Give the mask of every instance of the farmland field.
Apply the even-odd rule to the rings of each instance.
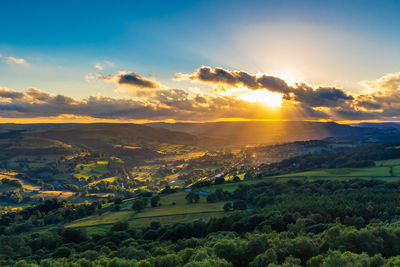
[[[329,169],[317,170],[304,172],[285,174],[276,177],[294,177],[298,176],[309,177],[318,177],[316,176],[325,177],[391,177],[390,171],[390,167],[369,167],[365,168],[347,168]]]
[[[73,221],[65,227],[90,227],[94,232],[96,227],[105,227],[119,221],[129,221],[130,225],[140,226],[144,226],[153,221],[158,221],[164,224],[170,224],[178,222],[191,221],[197,218],[209,219],[209,218],[223,215],[223,208],[224,202],[210,203],[206,203],[206,197],[201,196],[199,203],[188,203],[185,198],[187,192],[178,192],[166,196],[162,196],[160,201],[161,205],[158,207],[153,208],[149,207],[138,213],[135,213],[131,208],[134,201],[133,199],[125,200],[121,206],[121,211],[113,212],[108,212],[99,216],[95,215]]]
[[[76,167],[74,176],[79,179],[84,178],[86,181],[89,177],[93,176],[97,176],[103,174],[107,172],[107,166],[108,162],[106,161],[96,161],[98,162],[94,162],[86,164],[78,164]]]

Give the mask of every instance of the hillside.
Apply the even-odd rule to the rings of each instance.
[[[400,254],[399,235],[400,231],[398,206],[400,202],[399,191],[399,147],[397,143],[368,146],[338,153],[331,153],[329,162],[342,162],[346,155],[360,161],[363,157],[375,159],[374,166],[354,168],[318,169],[307,172],[291,172],[286,175],[253,177],[248,173],[239,179],[211,179],[208,183],[204,181],[188,190],[165,190],[128,198],[99,199],[91,203],[75,204],[65,200],[48,200],[22,210],[4,210],[0,218],[0,230],[3,235],[0,239],[0,266],[7,266],[172,266],[223,266],[227,267],[286,266],[399,266]],[[3,181],[2,187],[9,188],[11,181]],[[305,162],[309,156],[302,156]]]
[[[271,121],[267,122],[255,121],[239,121],[235,122],[219,122],[197,123],[151,123],[146,125],[154,127],[189,133],[201,136],[205,136],[229,140],[230,144],[240,145],[283,142],[300,141],[305,140],[322,139],[328,137],[359,136],[364,134],[377,132],[377,129],[356,127],[329,122],[315,122],[293,121]]]
[[[25,135],[57,140],[64,142],[71,145],[87,145],[87,146],[95,149],[118,145],[126,145],[126,144],[147,146],[156,143],[164,143],[185,145],[204,146],[214,142],[209,138],[199,137],[194,135],[165,129],[155,128],[147,126],[135,124],[122,124],[100,123],[96,123],[92,124],[81,124],[67,125],[59,127],[53,127],[49,129],[29,131]]]

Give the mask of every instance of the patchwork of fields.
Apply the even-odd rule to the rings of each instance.
[[[122,203],[120,211],[109,211],[101,215],[96,215],[77,220],[65,226],[70,227],[86,228],[90,231],[102,231],[118,221],[128,221],[130,225],[141,226],[146,226],[153,221],[158,221],[164,225],[170,224],[178,222],[191,221],[197,218],[209,219],[209,218],[223,215],[223,208],[224,202],[210,203],[206,203],[206,196],[201,196],[199,202],[190,204],[185,200],[186,192],[180,192],[163,196],[162,195],[160,200],[161,206],[153,208],[149,207],[138,213],[132,210],[133,199],[126,200]]]

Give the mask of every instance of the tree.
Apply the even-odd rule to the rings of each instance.
[[[80,243],[87,240],[88,238],[86,231],[85,231],[81,229],[65,228],[61,234],[62,239],[64,243]]]
[[[215,192],[216,195],[218,200],[227,200],[227,197],[222,188],[218,188]]]
[[[207,196],[207,202],[209,203],[213,203],[217,202],[218,199],[217,198],[216,194],[213,193]]]
[[[142,199],[137,199],[139,200],[136,200],[133,204],[132,208],[137,212],[139,212],[143,210],[145,208],[144,203]]]
[[[233,239],[223,239],[219,241],[214,245],[214,251],[216,255],[220,258],[222,258],[230,262],[234,262],[238,255],[237,246]]]
[[[194,194],[193,198],[195,203],[199,203],[198,202],[200,199],[200,195],[195,193]]]
[[[156,207],[159,206],[160,197],[157,195],[158,196],[153,196],[151,199],[151,205],[152,207]]]
[[[246,203],[242,200],[236,200],[233,204],[233,209],[236,210],[245,210],[247,208]]]
[[[199,201],[200,197],[199,195],[193,192],[189,192],[186,196],[185,198],[189,203],[193,203],[193,202],[197,203]]]
[[[166,255],[160,256],[155,259],[154,264],[155,267],[172,267],[179,266],[180,264],[180,260],[178,256],[174,254],[168,254]]]
[[[123,198],[119,197],[115,199],[114,202],[116,204],[122,204],[122,199]]]
[[[237,176],[236,175],[233,179],[233,182],[239,182],[242,180]]]
[[[109,230],[114,231],[123,231],[127,229],[129,225],[127,221],[120,221],[116,223],[111,227],[111,229]]]
[[[214,183],[215,185],[224,183],[225,182],[225,178],[222,176],[215,178]]]
[[[224,206],[224,211],[227,212],[232,210],[232,203],[230,202],[226,202]]]
[[[258,255],[250,264],[250,267],[262,267],[267,266],[272,263],[277,263],[277,255],[274,249],[271,248],[269,249],[263,253]]]

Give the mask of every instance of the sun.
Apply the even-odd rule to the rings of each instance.
[[[264,105],[270,108],[277,108],[281,106],[282,102],[282,94],[268,91],[269,90],[264,89],[260,89],[258,90],[247,90],[239,95],[238,96],[239,99],[249,102],[254,103],[259,103]]]

